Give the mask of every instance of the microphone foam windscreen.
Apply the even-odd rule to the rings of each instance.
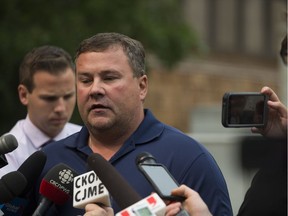
[[[8,173],[1,178],[0,183],[0,203],[4,203],[9,202],[14,198],[21,194],[25,188],[27,184],[26,178],[23,175],[23,174],[17,171],[13,171],[13,172]]]
[[[36,151],[26,159],[18,169],[18,171],[22,173],[26,179],[27,181],[27,185],[25,189],[21,195],[23,196],[34,186],[44,167],[46,162],[47,157],[46,156],[44,152],[40,151]]]
[[[6,134],[8,135],[2,135],[4,136],[0,137],[0,154],[5,154],[10,152],[14,150],[18,147],[18,143],[17,140],[14,135],[10,134]]]
[[[61,205],[63,205],[73,194],[73,180],[76,175],[77,177],[77,174],[73,169],[62,163],[60,163],[52,168],[45,176],[42,181],[40,187],[40,194],[47,198],[56,204]]]
[[[90,168],[92,168],[112,196],[120,208],[124,209],[128,207],[141,200],[141,198],[139,195],[128,183],[114,167],[108,162],[99,154],[95,153],[94,153],[89,156],[87,161]]]

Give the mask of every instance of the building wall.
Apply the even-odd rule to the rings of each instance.
[[[226,91],[248,91],[259,92],[263,86],[269,86],[276,91],[282,101],[287,105],[287,69],[281,61],[279,55],[280,43],[287,31],[287,22],[285,16],[287,5],[286,0],[182,0],[184,13],[188,22],[197,33],[205,53],[200,56],[194,55],[184,60],[173,69],[166,70],[155,64],[150,64],[149,79],[149,91],[145,104],[160,120],[185,132],[200,142],[211,152],[219,166],[226,180],[231,200],[234,215],[236,215],[256,170],[246,171],[240,164],[240,144],[239,140],[251,134],[250,128],[238,129],[224,128],[221,124],[221,117],[222,97]]]
[[[190,126],[191,119],[190,117],[192,110],[200,106],[216,106],[221,107],[222,97],[225,92],[238,91],[250,91],[259,92],[261,88],[265,85],[272,87],[277,92],[279,88],[277,76],[280,75],[275,66],[251,66],[248,64],[223,62],[207,60],[187,60],[187,62],[183,62],[176,70],[172,72],[157,70],[157,69],[150,71],[148,75],[149,79],[149,92],[145,102],[145,106],[153,110],[157,117],[166,123],[174,126],[186,132],[193,132]]]

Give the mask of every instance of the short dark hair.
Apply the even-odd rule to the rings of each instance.
[[[19,71],[19,83],[24,85],[30,93],[31,93],[34,88],[34,84],[33,79],[34,75],[37,71],[42,70],[51,74],[56,75],[63,73],[65,69],[70,68],[75,71],[74,63],[70,54],[61,48],[55,46],[47,45],[34,48],[29,52],[25,56],[20,66]]]
[[[119,33],[115,33],[99,33],[93,36],[82,41],[79,46],[76,52],[75,61],[79,56],[81,54],[87,52],[102,52],[112,47],[117,45],[121,46],[128,59],[128,61],[133,71],[135,77],[139,77],[145,74],[145,51],[143,46],[140,42],[125,35]]]

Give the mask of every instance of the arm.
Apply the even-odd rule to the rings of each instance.
[[[263,93],[269,96],[268,105],[269,110],[268,113],[268,119],[267,126],[264,128],[257,128],[255,127],[251,128],[252,133],[259,133],[269,138],[283,138],[287,137],[287,123],[288,115],[287,113],[288,111],[284,104],[281,102],[275,92],[270,88],[266,86],[261,89],[261,93]]]
[[[85,212],[84,216],[114,216],[114,212],[112,208],[110,207],[102,206],[95,204],[87,204],[85,207]]]
[[[182,196],[186,197],[185,201],[182,204],[179,202],[169,204],[166,209],[166,216],[171,216],[175,215],[179,212],[181,207],[182,207],[192,216],[212,216],[207,206],[198,193],[185,185],[181,185],[181,186],[177,188],[172,191],[172,195],[175,195]]]

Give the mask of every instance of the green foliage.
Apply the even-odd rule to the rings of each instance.
[[[18,75],[18,67],[25,53],[34,47],[45,44],[49,44],[61,46],[73,55],[80,41],[99,32],[118,32],[126,34],[142,42],[146,50],[156,55],[167,67],[171,66],[191,52],[192,49],[197,48],[197,42],[195,36],[189,27],[184,23],[179,0],[118,0],[111,1],[101,0],[2,0],[0,10],[0,41],[2,41],[0,48],[0,69],[2,76],[0,83],[0,95],[3,103],[0,112],[1,121],[0,126],[0,133],[6,132],[20,118],[25,117],[25,108],[20,104],[17,93]],[[79,117],[76,112],[74,116],[74,122],[80,122]]]

